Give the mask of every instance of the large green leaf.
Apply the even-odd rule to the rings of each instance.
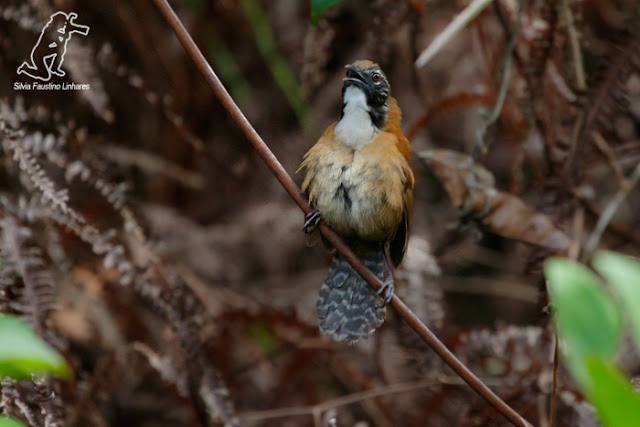
[[[636,345],[640,348],[640,263],[624,255],[606,251],[597,253],[593,260],[594,267],[611,285],[615,291],[619,294],[621,302],[626,311]]]
[[[584,266],[566,259],[552,258],[545,262],[545,274],[549,282],[550,295],[554,313],[560,336],[566,343],[569,360],[568,367],[579,382],[588,389],[592,387],[584,362],[587,357],[598,357],[606,361],[610,360],[614,357],[621,335],[621,321],[611,296],[597,277]]]
[[[0,416],[0,427],[24,427],[24,424],[14,418]]]
[[[597,358],[587,360],[588,372],[596,386],[589,392],[590,400],[597,409],[605,425],[612,427],[636,427],[640,421],[640,395],[633,391],[627,378],[623,375],[614,367],[605,363]]]
[[[343,0],[310,0],[311,12],[311,21],[313,25],[316,25],[319,18],[322,13],[329,7],[342,1]]]
[[[36,374],[48,372],[63,377],[67,377],[71,371],[63,358],[51,347],[43,341],[28,327],[16,318],[12,316],[2,316],[0,320],[0,377],[9,377],[17,379],[31,378],[32,374]]]

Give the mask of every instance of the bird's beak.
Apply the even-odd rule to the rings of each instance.
[[[347,69],[347,76],[343,80],[345,88],[350,85],[355,85],[361,88],[366,91],[368,90],[368,86],[365,78],[358,69],[354,67],[351,64],[344,67]]]

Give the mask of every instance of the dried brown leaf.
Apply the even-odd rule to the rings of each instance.
[[[440,181],[446,190],[453,204],[460,210],[462,215],[477,220],[491,232],[509,238],[559,251],[568,249],[570,241],[566,234],[556,228],[548,217],[529,206],[519,198],[509,193],[497,190],[495,186],[495,179],[489,171],[474,161],[469,155],[445,149],[424,150],[419,155]]]

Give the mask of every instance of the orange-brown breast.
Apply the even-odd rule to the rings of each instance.
[[[414,179],[407,160],[409,155],[408,141],[404,137],[395,121],[400,119],[399,109],[394,101],[391,109],[387,126],[384,131],[379,132],[371,142],[357,150],[348,147],[336,139],[333,125],[328,128],[318,142],[307,153],[300,168],[307,170],[302,188],[309,197],[311,204],[319,210],[322,217],[332,229],[344,237],[356,236],[366,240],[379,241],[388,241],[393,239],[400,225],[406,222],[405,218],[410,216]]]

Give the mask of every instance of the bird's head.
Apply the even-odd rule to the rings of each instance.
[[[359,88],[365,94],[370,115],[373,123],[376,127],[380,128],[384,127],[388,110],[387,102],[390,95],[390,86],[386,77],[378,64],[368,60],[359,60],[351,64],[345,66],[346,70],[346,75],[343,81],[343,101],[346,105],[348,93],[347,90],[351,87]]]

